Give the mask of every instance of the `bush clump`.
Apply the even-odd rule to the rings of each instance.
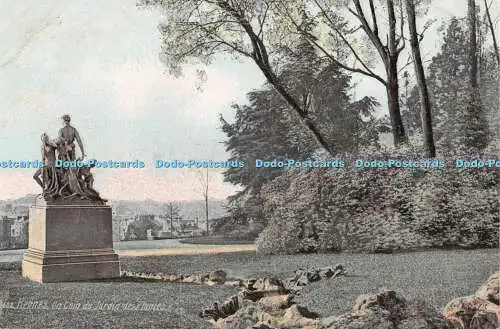
[[[262,191],[263,206],[269,223],[257,240],[257,250],[264,253],[298,253],[348,251],[361,252],[388,252],[434,248],[469,248],[498,247],[499,229],[498,173],[491,169],[470,169],[454,168],[454,157],[448,156],[441,158],[446,167],[439,169],[370,168],[308,169],[289,169],[284,174],[265,185]],[[387,160],[391,158],[406,159],[419,157],[407,150],[405,154],[365,154],[356,158]],[[351,157],[345,162],[354,163],[355,159]]]

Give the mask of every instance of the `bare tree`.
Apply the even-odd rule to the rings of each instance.
[[[199,176],[199,181],[202,189],[202,193],[205,203],[205,211],[206,227],[207,235],[209,235],[209,203],[208,199],[209,193],[209,183],[208,168],[206,168],[205,172],[201,171],[198,172]]]
[[[490,30],[492,37],[493,45],[498,66],[500,67],[500,55],[496,37],[493,23],[490,12],[490,7],[487,3],[487,0],[484,0],[485,11],[488,22],[488,26]]]
[[[435,157],[436,153],[433,134],[431,111],[431,107],[424,69],[421,56],[416,23],[415,4],[413,0],[405,0],[405,5],[407,14],[408,26],[410,38],[410,42],[414,66],[419,92],[421,108],[421,119],[424,138],[424,144],[428,157]]]
[[[179,224],[179,220],[183,218],[181,217],[180,212],[180,208],[178,204],[173,202],[169,202],[166,206],[167,217],[170,221],[170,228],[172,236],[173,236],[174,230],[173,225],[173,221],[176,220]]]

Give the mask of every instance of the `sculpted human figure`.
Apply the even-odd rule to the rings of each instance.
[[[82,154],[82,158],[85,158],[85,153],[82,141],[80,136],[76,128],[70,125],[71,117],[67,114],[62,116],[62,118],[64,125],[59,131],[58,140],[65,145],[67,152],[68,160],[73,161],[76,159],[75,150],[75,146],[74,141],[76,140]],[[66,160],[65,158],[61,160]]]
[[[53,196],[57,194],[58,190],[58,178],[55,166],[57,145],[51,141],[46,133],[43,133],[41,136],[42,145],[41,149],[42,153],[42,157],[44,164],[43,168],[38,168],[33,177],[38,184],[42,187],[44,196]],[[42,176],[42,179],[39,177]]]
[[[56,167],[56,160],[81,162],[85,156],[83,145],[78,131],[70,125],[70,116],[65,114],[62,118],[64,122],[64,126],[59,131],[58,138],[52,142],[46,133],[42,134],[42,154],[44,166],[36,171],[33,177],[38,184],[43,188],[43,198],[62,199],[72,199],[76,198],[97,201],[106,202],[93,187],[94,179],[90,169],[94,166],[85,166],[81,167],[63,164],[62,166]],[[83,157],[76,161],[75,140],[78,144]]]
[[[90,171],[90,169],[95,167],[95,163],[92,163],[92,165],[79,168],[78,175],[81,180],[82,184],[84,184],[85,188],[93,189],[94,180],[93,175]]]
[[[94,179],[90,169],[95,167],[95,164],[93,164],[89,166],[85,166],[78,168],[77,175],[79,181],[83,191],[88,198],[95,200],[100,200],[107,201],[106,199],[102,199],[99,194],[94,188],[93,186],[94,182]]]

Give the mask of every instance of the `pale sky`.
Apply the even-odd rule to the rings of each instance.
[[[0,161],[40,159],[40,134],[45,131],[52,137],[56,137],[61,115],[67,113],[72,116],[72,124],[80,131],[88,157],[106,160],[143,160],[146,164],[146,169],[95,169],[94,174],[97,188],[105,198],[120,199],[189,200],[202,198],[196,171],[153,169],[154,159],[171,159],[224,160],[228,158],[223,146],[224,134],[219,130],[218,113],[231,118],[230,103],[246,101],[245,94],[263,83],[264,78],[254,65],[220,60],[207,69],[208,81],[202,93],[196,91],[196,78],[193,68],[187,70],[184,78],[176,79],[168,75],[158,57],[161,41],[157,27],[161,16],[153,11],[138,10],[135,5],[136,0],[74,0],[70,1],[50,0],[20,0],[16,1],[0,0],[0,142],[2,151]],[[32,179],[33,169],[0,169],[0,199],[15,198],[30,193],[39,193],[40,189]],[[466,0],[435,0],[429,16],[440,18],[464,13]],[[221,170],[212,170],[210,198],[224,198],[233,193],[237,187],[222,182]],[[370,94],[385,102],[385,93],[381,85],[370,80],[362,80],[359,95]],[[435,35],[426,36],[424,46],[434,50],[439,46]]]

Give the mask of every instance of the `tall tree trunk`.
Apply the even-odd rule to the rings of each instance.
[[[386,89],[388,105],[389,114],[391,122],[392,132],[394,145],[397,147],[406,141],[406,135],[402,120],[400,108],[399,93],[399,86],[397,70],[397,59],[391,58],[387,69],[387,82]]]
[[[272,68],[268,55],[266,47],[262,39],[254,30],[251,24],[245,16],[245,15],[230,5],[227,1],[217,0],[217,5],[238,21],[250,39],[253,49],[251,57],[259,68],[268,81],[288,104],[294,112],[298,115],[300,124],[311,133],[311,136],[315,142],[329,154],[332,155],[335,154],[323,135],[308,114],[306,108],[303,108],[282,83]]]
[[[469,75],[470,87],[477,90],[478,86],[478,78],[477,74],[478,70],[477,45],[477,34],[476,11],[476,7],[475,0],[468,0],[468,14],[469,36],[469,46],[468,53],[470,68]]]
[[[401,115],[399,95],[398,64],[399,55],[404,48],[404,41],[403,36],[397,37],[396,32],[396,25],[397,23],[395,11],[394,0],[386,0],[387,14],[389,25],[387,36],[387,44],[383,43],[380,37],[380,32],[378,28],[377,17],[373,0],[370,0],[370,11],[372,18],[372,23],[370,24],[367,17],[364,12],[360,0],[353,0],[355,11],[351,10],[359,20],[364,31],[377,51],[384,64],[387,78],[384,80],[372,74],[368,76],[377,78],[377,80],[383,83],[386,89],[387,99],[394,144],[397,147],[406,142],[407,138]],[[358,59],[359,57],[355,54]]]
[[[432,158],[436,157],[436,153],[433,134],[431,110],[431,106],[422,61],[417,33],[416,24],[415,5],[413,0],[406,0],[405,2],[408,19],[408,25],[410,36],[410,41],[414,66],[419,92],[421,107],[421,117],[424,140],[427,156]]]
[[[468,0],[468,12],[469,44],[468,54],[469,68],[469,98],[467,102],[465,116],[463,124],[464,125],[463,134],[465,138],[458,146],[461,152],[474,153],[482,151],[487,145],[489,138],[489,127],[483,112],[479,91],[478,74],[478,57],[476,5],[475,0]]]
[[[209,217],[208,198],[208,169],[207,167],[206,174],[206,178],[205,195],[205,211],[206,219],[207,237],[209,234]]]
[[[325,138],[313,120],[309,116],[305,108],[301,107],[297,101],[287,89],[280,80],[268,66],[265,65],[259,58],[254,60],[261,70],[267,80],[284,100],[288,103],[298,116],[301,124],[308,130],[311,132],[311,136],[318,145],[331,155],[335,154],[333,148]]]
[[[489,28],[492,36],[493,45],[495,53],[498,66],[500,67],[500,55],[498,46],[495,33],[494,27],[489,9],[487,2],[487,0],[484,0],[485,11],[488,21]]]
[[[388,42],[387,46],[385,64],[387,76],[387,86],[386,84],[389,111],[392,127],[394,144],[396,147],[407,141],[407,138],[405,130],[403,125],[400,108],[398,69],[398,59],[402,48],[398,48],[399,41],[396,38],[396,18],[394,4],[393,0],[387,0],[387,11],[389,21]]]
[[[173,205],[170,205],[170,224],[171,232],[171,236],[172,238],[174,233],[173,226]]]
[[[209,220],[208,203],[208,196],[206,196],[205,199],[205,207],[206,223],[207,235],[209,235]]]

